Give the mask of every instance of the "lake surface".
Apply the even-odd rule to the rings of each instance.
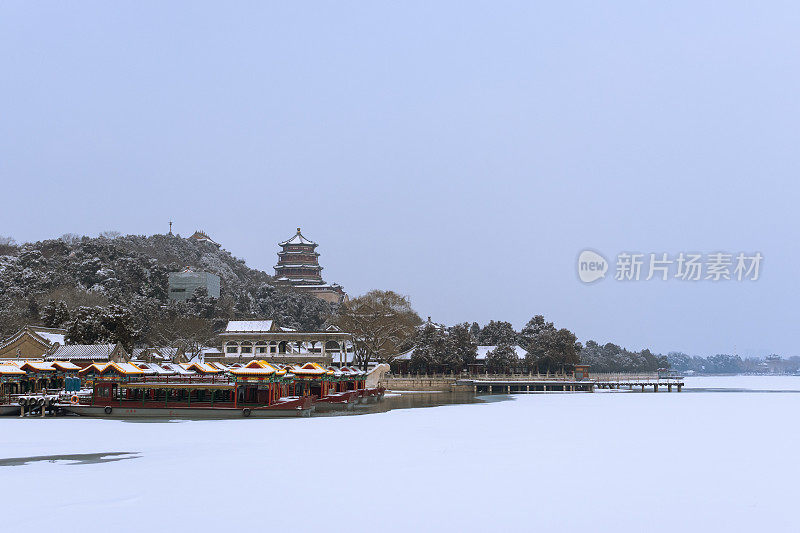
[[[426,393],[392,395],[360,416],[317,416],[305,419],[190,421],[144,423],[78,418],[36,419],[0,418],[0,475],[4,508],[15,510],[4,518],[5,527],[48,530],[68,522],[83,531],[195,530],[269,528],[295,531],[375,528],[384,531],[492,531],[497,530],[588,531],[797,531],[796,507],[800,434],[795,427],[800,405],[800,377],[689,377],[683,393],[627,391],[479,396]]]

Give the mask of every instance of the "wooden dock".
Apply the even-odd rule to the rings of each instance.
[[[683,377],[678,376],[660,377],[654,374],[639,375],[627,374],[614,374],[612,375],[599,375],[584,379],[575,379],[571,376],[558,377],[526,376],[502,377],[486,376],[456,380],[456,385],[463,390],[471,390],[476,393],[507,393],[560,392],[592,392],[596,389],[623,389],[659,392],[659,388],[668,392],[676,391],[680,393],[684,385]]]

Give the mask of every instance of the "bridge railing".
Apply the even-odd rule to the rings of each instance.
[[[510,381],[519,380],[537,380],[570,381],[575,379],[573,373],[551,373],[547,374],[535,373],[470,373],[466,372],[454,373],[394,373],[388,372],[384,375],[383,380],[395,378],[400,379],[449,379],[456,380],[461,379],[506,380]],[[592,373],[582,381],[625,383],[634,382],[673,383],[684,380],[682,376],[661,376],[656,372],[649,372],[645,373]]]
[[[402,379],[476,379],[499,380],[524,380],[529,379],[561,381],[575,379],[571,373],[552,373],[548,374],[526,373],[470,373],[466,372],[452,373],[389,373],[385,374],[384,379],[389,379],[393,378]]]

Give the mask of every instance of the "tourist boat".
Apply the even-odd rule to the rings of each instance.
[[[77,375],[80,367],[70,362],[58,361],[47,362],[41,361],[16,361],[0,364],[0,416],[17,415],[28,410],[36,409],[43,412],[50,407],[51,401],[54,397],[54,392],[63,388],[66,381]],[[30,404],[30,400],[38,400]],[[47,402],[46,408],[41,406]]]
[[[84,399],[74,395],[70,401],[59,405],[66,412],[83,416],[133,418],[137,417],[202,418],[270,418],[310,416],[314,406],[314,398],[309,396],[287,396],[290,384],[286,377],[287,371],[280,371],[263,361],[252,361],[244,367],[232,369],[226,374],[220,369],[206,363],[193,363],[185,368],[192,373],[163,376],[148,374],[134,363],[115,363],[93,364],[81,370],[80,374],[92,388],[92,395]]]
[[[366,388],[366,373],[350,367],[338,368],[331,366],[326,369],[315,363],[308,363],[293,371],[302,381],[307,383],[312,394],[318,394],[315,404],[318,411],[326,411],[343,409],[347,410],[352,409],[360,403],[377,401],[383,396],[385,389],[377,387],[373,388]]]
[[[18,414],[20,411],[20,406],[12,403],[12,394],[19,393],[21,380],[26,376],[26,372],[22,370],[17,366],[13,364],[0,364],[0,416],[5,415]]]

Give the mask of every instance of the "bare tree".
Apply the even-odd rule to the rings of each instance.
[[[408,298],[391,291],[373,290],[362,296],[353,299],[341,305],[331,322],[343,330],[353,334],[356,362],[366,368],[369,361],[383,362],[388,363],[404,349],[410,347],[418,325],[422,322],[419,316],[412,308]]]
[[[121,236],[121,233],[118,231],[110,230],[99,233],[99,236],[106,239],[111,240],[115,239]]]
[[[8,236],[4,236],[0,235],[0,255],[14,255],[18,250],[17,243],[12,237]]]
[[[214,342],[215,336],[211,320],[192,316],[183,317],[177,316],[156,325],[155,337],[161,346],[177,348],[185,353],[188,360],[200,354],[202,348]]]
[[[81,236],[77,234],[73,233],[65,233],[58,239],[69,245],[73,245],[77,243],[81,240]]]

